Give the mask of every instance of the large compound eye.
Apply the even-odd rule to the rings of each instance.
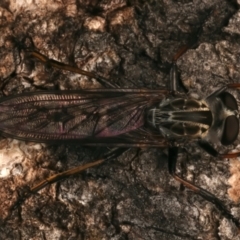
[[[222,92],[222,93],[218,95],[218,96],[226,107],[231,110],[238,110],[238,105],[236,100],[230,93],[226,92]]]
[[[229,145],[233,143],[236,139],[238,135],[239,131],[239,121],[237,117],[233,115],[226,117],[226,119],[224,125],[223,132],[221,140],[222,145]]]

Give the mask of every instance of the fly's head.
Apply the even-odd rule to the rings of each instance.
[[[226,146],[231,144],[237,139],[239,131],[239,116],[238,105],[236,100],[233,95],[228,92],[221,92],[220,94],[215,97],[217,98],[211,99],[206,99],[208,105],[211,110],[213,117],[213,122],[210,130],[210,134],[209,135],[213,135],[217,136],[218,139],[222,145]],[[209,138],[214,137],[212,136]]]

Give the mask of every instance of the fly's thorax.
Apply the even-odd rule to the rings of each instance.
[[[208,106],[206,102],[202,100],[198,100],[191,98],[175,98],[171,99],[166,99],[149,109],[147,119],[148,123],[153,127],[159,130],[164,137],[169,138],[204,138],[208,133],[208,131],[212,125],[213,119],[212,113]]]

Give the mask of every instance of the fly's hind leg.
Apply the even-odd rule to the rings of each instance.
[[[17,200],[13,205],[11,208],[9,216],[5,219],[7,220],[9,219],[12,213],[12,211],[20,207],[24,202],[27,199],[41,190],[47,186],[60,181],[71,176],[78,174],[90,168],[95,167],[102,164],[111,159],[116,158],[121,155],[129,149],[127,148],[113,148],[105,154],[102,158],[86,164],[76,167],[70,169],[60,173],[51,176],[45,179],[27,190],[20,194]]]
[[[213,203],[219,210],[223,215],[225,217],[230,220],[231,220],[239,227],[240,225],[237,219],[234,218],[234,217],[219,199],[215,196],[209,192],[202,188],[197,186],[190,182],[186,180],[179,176],[176,172],[176,166],[178,155],[178,147],[173,147],[169,148],[168,162],[168,166],[169,172],[172,177],[179,182],[184,186],[189,189],[201,196],[208,201]]]
[[[34,50],[29,50],[27,52],[31,58],[34,58],[50,67],[56,68],[59,69],[76,73],[96,79],[96,80],[104,86],[110,88],[119,88],[119,86],[110,82],[106,79],[92,72],[89,72],[74,66],[69,65],[55,60],[51,59],[44,55]]]
[[[48,67],[52,67],[58,69],[72,72],[93,78],[95,79],[106,88],[119,88],[118,84],[111,83],[108,79],[104,78],[93,72],[86,71],[75,66],[74,66],[67,64],[51,59],[37,51],[33,41],[30,37],[26,36],[23,40],[18,43],[18,50],[20,53],[23,49],[25,54],[26,53],[28,57],[39,61],[44,64]],[[21,56],[18,57],[21,58]]]

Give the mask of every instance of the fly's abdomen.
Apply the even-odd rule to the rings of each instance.
[[[212,113],[209,109],[207,105],[204,101],[200,101],[193,99],[186,99],[178,98],[180,99],[165,100],[159,104],[159,106],[149,109],[148,114],[148,121],[151,125],[159,130],[164,137],[171,138],[187,137],[192,138],[201,138],[205,137],[208,131],[212,124],[213,120]]]

